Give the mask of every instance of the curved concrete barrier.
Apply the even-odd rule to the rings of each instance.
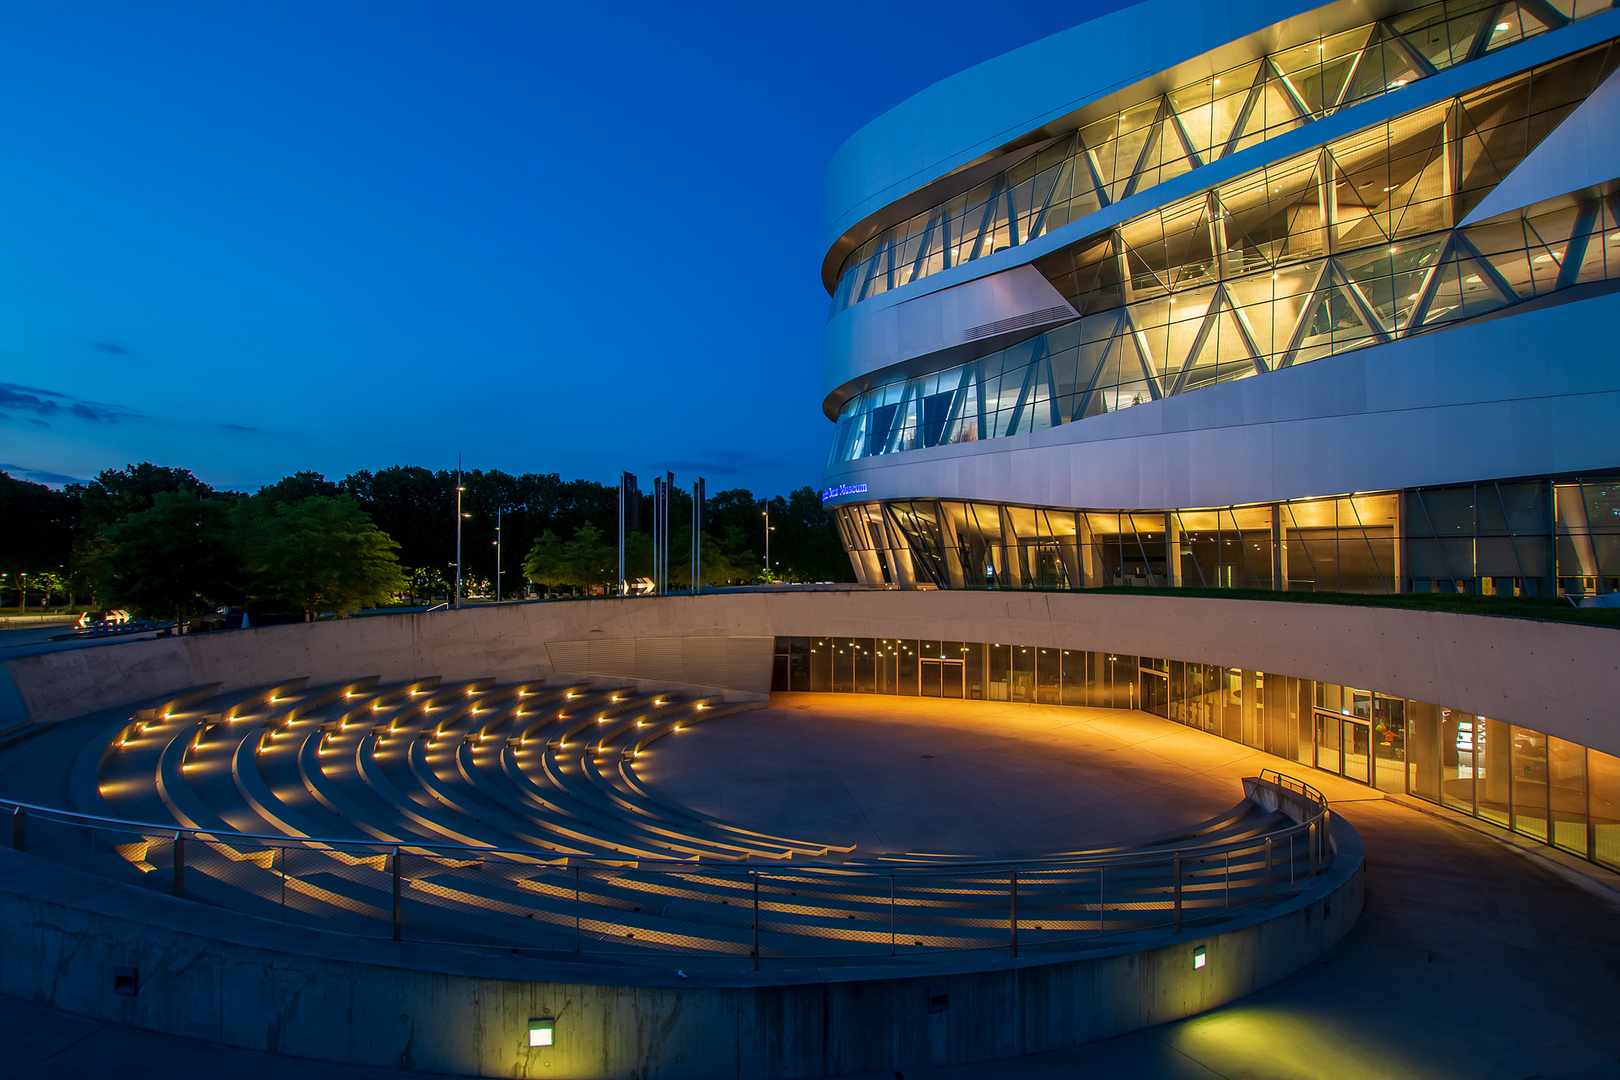
[[[1487,716],[1620,755],[1620,726],[1611,722],[1612,704],[1620,695],[1620,655],[1613,629],[1579,624],[1390,608],[1182,596],[1069,593],[791,589],[702,595],[515,604],[282,626],[44,651],[31,647],[1,665],[0,684],[13,683],[18,694],[0,722],[53,722],[186,685],[219,682],[230,690],[308,673],[313,683],[336,682],[364,669],[396,681],[438,673],[451,680],[490,675],[506,680],[588,674],[557,662],[582,657],[591,674],[633,682],[641,689],[719,690],[728,701],[763,700],[770,685],[772,649],[755,647],[778,636],[929,638],[946,626],[974,640],[1163,657],[1261,671],[1359,687]],[[636,642],[691,643],[690,649],[662,653],[695,657],[685,673],[674,660],[655,669],[637,661]],[[725,664],[707,662],[709,654],[724,654]],[[591,641],[591,650],[564,647]],[[614,656],[629,657],[616,672]],[[641,677],[655,670],[662,682]]]
[[[307,930],[214,909],[112,882],[17,852],[0,852],[0,991],[80,1015],[237,1046],[336,1062],[488,1076],[739,1078],[807,1077],[979,1062],[1070,1046],[1196,1014],[1243,997],[1296,971],[1339,941],[1359,916],[1364,900],[1364,862],[1359,836],[1336,818],[1331,827],[1338,855],[1314,890],[1224,922],[1219,933],[1169,932],[1075,953],[1006,959],[957,959],[903,968],[810,968],[772,972],[695,972],[573,963]],[[527,1035],[530,1018],[554,1019],[554,1046],[530,1048]]]

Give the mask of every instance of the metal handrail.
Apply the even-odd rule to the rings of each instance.
[[[210,843],[254,843],[262,846],[317,850],[363,850],[382,855],[400,850],[446,858],[505,856],[552,866],[616,868],[634,867],[689,872],[735,870],[745,864],[733,861],[569,856],[549,858],[544,850],[411,841],[403,842],[262,834],[106,817],[0,798],[0,812],[19,813],[61,823],[141,834],[182,835]],[[1193,859],[1224,855],[1255,847],[1264,838],[1248,837],[1208,844],[1108,852],[1040,855],[1000,860],[943,860],[937,863],[851,863],[795,861],[770,869],[796,873],[821,872],[834,876],[860,877],[923,876],[944,872],[1005,871],[1013,867],[1071,868],[1078,869],[1160,862],[1172,855]],[[1278,840],[1306,833],[1326,810],[1326,800],[1315,794],[1322,808],[1305,821],[1264,834]],[[1312,793],[1316,790],[1292,778],[1284,778]]]
[[[30,823],[47,825],[47,844],[69,865],[83,866],[77,843],[61,848],[56,828],[90,831],[89,870],[119,880],[132,865],[158,887],[170,880],[175,895],[219,904],[229,910],[297,922],[314,918],[341,932],[477,948],[522,945],[541,952],[704,958],[761,966],[762,960],[832,959],[950,953],[1091,948],[1084,943],[1136,933],[1211,926],[1236,912],[1318,884],[1320,872],[1333,858],[1326,803],[1310,785],[1268,770],[1260,782],[1303,793],[1315,803],[1301,821],[1257,835],[1184,847],[1165,846],[1011,860],[844,864],[790,864],[565,856],[553,852],[448,844],[294,837],[132,821],[0,799],[12,813],[14,849],[35,850]],[[206,867],[222,856],[238,865],[253,863],[267,876],[257,883]],[[98,870],[96,852],[110,849],[125,873]],[[335,872],[356,891],[328,892],[321,880]],[[470,864],[481,880],[467,892],[455,877]],[[330,909],[311,909],[301,894]],[[468,924],[469,907],[485,916]]]
[[[1282,788],[1302,794],[1319,805],[1321,811],[1326,811],[1329,802],[1320,790],[1299,779],[1272,769],[1262,769],[1259,775],[1260,780],[1273,783]]]

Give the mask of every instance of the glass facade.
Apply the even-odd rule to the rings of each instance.
[[[1478,818],[1620,871],[1620,758],[1530,729],[1435,705],[1361,689],[1264,672],[1168,659],[1000,643],[869,638],[778,637],[773,690],[872,693],[1140,710],[1390,793],[1407,794]]]
[[[1508,480],[1209,509],[1132,512],[1065,509],[923,498],[831,508],[859,579],[864,583],[953,588],[1074,589],[1116,586],[1236,588],[1373,593],[1409,591],[1531,596],[1577,596],[1620,591],[1620,475]]]
[[[1119,111],[1110,103],[1107,115],[1085,115],[1078,128],[1038,145],[1016,164],[968,190],[874,236],[846,257],[833,295],[832,314],[862,300],[961,263],[1023,243],[1156,184],[1382,94],[1610,7],[1608,0],[1545,0],[1499,3],[1489,0],[1446,0],[1326,37],[1311,39],[1176,88]]]
[[[1433,330],[1577,285],[1620,277],[1620,199],[1614,194],[1552,201],[1466,228],[1452,228],[1620,63],[1620,48],[1612,42],[1411,113],[1165,207],[1039,260],[1036,265],[1071,302],[1082,318],[977,360],[879,385],[854,396],[841,406],[828,463],[1038,431],[1162,398]]]

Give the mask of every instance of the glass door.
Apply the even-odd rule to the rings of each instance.
[[[1341,730],[1344,720],[1338,713],[1316,711],[1314,717],[1316,754],[1315,763],[1316,767],[1342,775],[1344,764],[1341,751]]]
[[[1341,746],[1343,766],[1342,776],[1364,783],[1371,783],[1372,738],[1371,726],[1367,721],[1344,718]]]

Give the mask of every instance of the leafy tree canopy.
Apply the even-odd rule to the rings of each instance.
[[[328,610],[343,614],[388,601],[391,594],[408,588],[395,553],[399,545],[373,524],[355,500],[345,495],[312,495],[293,502],[277,502],[267,511],[264,501],[242,509],[238,525],[252,595],[261,602],[306,613],[307,618]]]
[[[242,566],[231,541],[231,505],[224,500],[199,493],[156,492],[151,505],[102,530],[108,548],[100,567],[99,595],[108,606],[132,608],[147,614],[180,621],[222,604],[241,601]]]

